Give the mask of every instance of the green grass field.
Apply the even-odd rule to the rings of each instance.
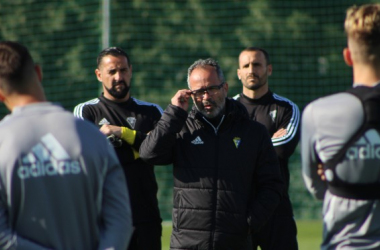
[[[322,238],[322,222],[318,220],[302,220],[298,221],[297,220],[298,238],[299,250],[316,250],[320,249],[320,245]],[[163,222],[162,249],[167,250],[169,249],[171,229],[171,222]]]

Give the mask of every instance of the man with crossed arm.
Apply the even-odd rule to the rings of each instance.
[[[242,93],[233,97],[247,108],[250,118],[264,125],[267,129],[271,137],[273,145],[278,157],[283,178],[286,185],[284,196],[279,206],[269,221],[257,234],[253,235],[253,249],[257,249],[258,245],[263,250],[273,249],[294,250],[298,249],[296,224],[294,219],[292,205],[288,194],[290,174],[289,173],[288,162],[290,157],[293,153],[299,141],[299,131],[300,113],[297,105],[290,100],[274,93],[269,89],[268,78],[272,73],[272,66],[268,52],[262,48],[256,47],[248,47],[241,52],[239,56],[239,66],[237,73],[239,80],[241,80],[243,87]]]

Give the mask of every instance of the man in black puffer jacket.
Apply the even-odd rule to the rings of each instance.
[[[179,90],[172,99],[156,127],[147,137],[140,147],[140,157],[151,164],[160,165],[173,164],[174,185],[173,200],[173,227],[170,249],[249,249],[249,234],[260,229],[271,215],[279,203],[284,189],[284,184],[281,177],[278,161],[266,128],[262,125],[249,119],[245,107],[234,100],[227,98],[228,85],[225,81],[222,70],[214,59],[199,59],[188,69],[188,83],[190,90]],[[188,115],[190,95],[195,105]]]

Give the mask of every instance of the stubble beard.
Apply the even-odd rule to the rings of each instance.
[[[223,98],[223,100],[218,106],[218,103],[212,100],[208,101],[203,101],[200,106],[201,106],[200,108],[196,102],[194,102],[196,109],[204,116],[209,119],[211,119],[217,117],[223,112],[225,104],[225,98]],[[213,110],[210,112],[209,112],[204,109],[204,105],[208,105],[206,104],[211,103],[213,106]]]
[[[244,87],[250,90],[257,90],[261,88],[262,87],[267,84],[268,78],[267,73],[264,74],[264,75],[260,77],[261,76],[255,76],[257,79],[257,83],[253,82],[252,84],[251,79],[246,78],[245,83],[243,83]]]

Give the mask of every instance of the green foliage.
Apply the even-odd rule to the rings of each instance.
[[[230,87],[231,96],[240,92],[240,84],[236,79],[237,58],[240,51],[247,46],[261,46],[266,48],[272,56],[274,72],[270,80],[270,85],[272,89],[298,103],[301,108],[307,103],[315,98],[347,88],[351,83],[350,69],[344,66],[341,54],[345,41],[342,26],[345,9],[354,3],[359,4],[365,1],[343,0],[300,1],[268,0],[245,1],[241,0],[203,1],[199,0],[161,1],[131,0],[133,1],[111,0],[110,45],[123,47],[131,56],[134,68],[133,85],[133,94],[140,98],[166,106],[177,89],[186,88],[187,67],[198,58],[213,57],[217,59],[223,68]],[[71,110],[76,103],[98,96],[99,84],[95,78],[94,73],[96,56],[101,49],[102,1],[97,0],[75,1],[44,1],[40,0],[16,1],[2,1],[0,3],[0,40],[17,40],[27,45],[38,63],[42,64],[44,72],[44,85],[49,99]],[[6,111],[0,111],[0,118]]]
[[[76,102],[83,101],[90,95],[97,95],[97,90],[98,84],[94,77],[94,72],[96,56],[100,48],[99,41],[100,30],[99,29],[99,2],[95,1],[88,1],[84,4],[78,1],[33,1],[1,1],[0,6],[0,21],[1,25],[0,40],[14,40],[20,42],[28,47],[36,62],[42,66],[44,75],[43,83],[48,98],[52,101],[60,103],[68,109],[72,109]]]

